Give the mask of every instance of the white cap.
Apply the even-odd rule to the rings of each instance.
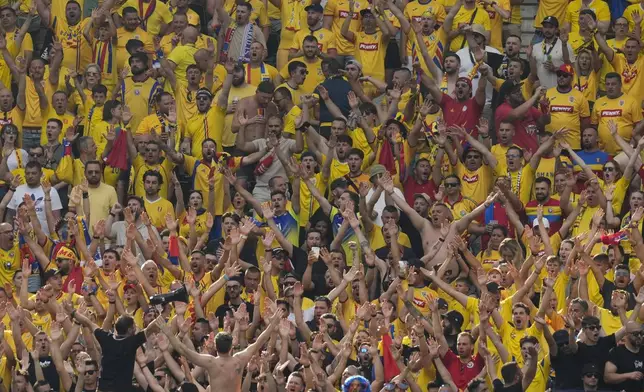
[[[550,224],[548,220],[544,218],[543,219],[543,224],[546,229],[548,229],[550,228]],[[539,224],[538,218],[535,218],[532,225],[533,227],[537,227]]]

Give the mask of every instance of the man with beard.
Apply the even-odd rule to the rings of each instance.
[[[172,95],[168,92],[162,91],[155,96],[155,112],[143,118],[135,131],[134,136],[142,135],[155,134],[160,135],[164,143],[175,132],[175,138],[179,140],[181,132],[177,127],[177,112],[176,103]]]
[[[6,124],[14,124],[20,129],[22,128],[23,116],[21,112],[19,107],[15,103],[14,98],[12,92],[7,88],[2,88],[0,91],[0,127]],[[23,91],[21,92],[24,96],[24,85],[20,86]],[[0,13],[1,16],[1,10]]]
[[[642,350],[644,331],[641,324],[634,322],[629,322],[628,329],[624,345],[615,347],[611,349],[608,355],[604,370],[604,380],[606,385],[617,390],[628,392],[634,392],[641,391],[644,377],[644,350]]]
[[[546,16],[542,22],[542,32],[544,37],[543,41],[536,44],[531,51],[537,65],[537,75],[541,85],[547,89],[557,86],[557,79],[556,72],[563,64],[571,64],[574,59],[574,54],[572,48],[569,43],[565,43],[558,38],[559,30],[559,22],[555,16]]]
[[[544,87],[538,87],[530,99],[526,100],[523,93],[522,86],[517,84],[513,81],[505,81],[499,90],[499,100],[500,104],[495,111],[495,123],[499,126],[505,122],[511,122],[514,127],[514,136],[512,140],[515,144],[530,153],[534,153],[539,147],[536,132],[538,124],[545,124],[546,118],[534,105],[538,102],[546,91]]]
[[[46,129],[49,119],[57,119],[61,121],[63,125],[62,129],[66,130],[74,125],[75,116],[71,113],[67,111],[68,105],[68,98],[66,92],[62,91],[56,91],[51,97],[51,104],[48,99],[48,108],[42,112],[45,120],[42,125],[42,129],[40,137],[40,145],[43,145],[47,143]],[[59,136],[59,142],[62,142],[63,136],[61,133]]]
[[[476,207],[476,203],[470,198],[462,195],[462,183],[458,176],[454,174],[449,174],[443,181],[444,190],[436,193],[437,201],[444,203],[449,206],[453,212],[455,221],[469,213]]]
[[[258,41],[266,48],[266,40],[260,27],[250,21],[252,7],[250,3],[246,2],[237,3],[237,7],[234,21],[224,9],[218,10],[217,14],[222,23],[217,41],[219,45],[220,61],[226,61],[229,57],[234,61],[239,61],[245,63],[250,62],[250,47],[253,41]]]
[[[525,211],[528,218],[528,222],[534,222],[538,215],[538,209],[543,208],[543,217],[549,222],[549,234],[553,235],[558,232],[562,224],[563,219],[562,212],[560,205],[560,201],[551,197],[552,182],[547,177],[538,177],[534,182],[534,188],[535,200],[532,200],[525,205]]]
[[[223,328],[224,324],[224,320],[227,315],[233,318],[235,314],[240,310],[243,315],[246,311],[251,321],[254,309],[254,305],[245,301],[241,298],[242,286],[241,281],[242,283],[243,278],[239,276],[227,280],[225,287],[225,302],[219,306],[217,308],[214,314],[219,321],[219,328]]]
[[[599,146],[599,139],[598,130],[593,127],[587,127],[582,132],[581,150],[576,152],[577,154],[593,172],[595,175],[599,176],[603,174],[604,164],[609,160],[610,155],[604,151]],[[573,168],[579,185],[583,186],[585,182],[589,179],[586,172],[582,169],[580,165],[575,164]],[[606,97],[602,97],[599,99],[603,99]]]
[[[405,199],[410,206],[414,204],[415,195],[420,194],[434,195],[438,186],[440,186],[440,177],[436,178],[433,175],[430,181],[430,175],[432,174],[432,170],[429,160],[422,158],[417,160],[412,173],[411,174],[404,183],[403,187],[404,191]]]
[[[84,39],[83,32],[91,21],[91,17],[83,19],[83,10],[81,5],[77,1],[71,0],[66,3],[64,19],[52,15],[51,11],[43,2],[36,2],[37,9],[43,24],[46,25],[54,31],[54,35],[59,38],[63,51],[63,66],[70,70],[73,70],[80,73],[84,71],[86,66],[92,62],[92,49],[89,42]],[[103,4],[99,12],[110,10],[115,0],[109,0]]]
[[[10,202],[7,206],[8,212],[8,219],[12,219],[15,214],[25,195],[34,200],[37,216],[43,231],[49,235],[49,228],[45,211],[45,194],[41,184],[42,172],[42,166],[36,161],[29,161],[25,167],[25,184],[18,186],[14,192]],[[51,189],[49,197],[51,197],[52,209],[55,218],[58,219],[61,215],[62,205],[58,193],[56,189]]]
[[[83,204],[76,206],[78,215],[90,216],[89,226],[90,231],[98,221],[106,219],[108,216],[112,207],[118,202],[116,191],[113,187],[102,182],[102,177],[103,169],[101,163],[96,160],[87,161],[84,170],[88,185],[87,189],[87,193],[82,196],[89,198],[90,211],[83,211]]]
[[[319,53],[321,57],[334,57],[337,53],[335,37],[331,31],[323,27],[323,16],[324,8],[319,4],[311,4],[303,9],[307,14],[307,28],[296,32],[288,55],[289,60],[299,57],[304,56],[303,47],[304,39],[308,36],[312,36],[316,38],[319,49]]]
[[[610,155],[617,155],[622,149],[617,145],[610,129],[610,122],[616,123],[617,128],[617,132],[626,142],[630,142],[631,138],[633,134],[640,134],[644,126],[640,101],[637,100],[633,94],[626,94],[622,92],[622,78],[619,73],[612,72],[607,74],[605,79],[606,87],[606,96],[597,99],[593,108],[591,118],[591,122],[597,129],[598,134],[603,146],[602,151]]]
[[[222,130],[218,132],[221,136],[215,139],[220,149],[230,154],[235,153],[235,140],[239,127],[236,123],[236,118],[240,111],[244,112],[249,111],[248,118],[254,118],[257,122],[257,126],[251,127],[256,133],[252,136],[259,137],[263,136],[263,130],[265,122],[265,115],[264,110],[268,105],[273,92],[273,87],[271,82],[259,83],[263,90],[270,90],[270,92],[262,92],[255,96],[259,88],[246,83],[245,69],[239,64],[235,64],[233,70],[227,74],[232,74],[232,86],[229,91],[225,116],[224,126]],[[225,91],[219,91],[214,98],[218,101]],[[247,104],[250,108],[244,108]],[[241,102],[245,102],[243,106]]]
[[[493,73],[493,69],[488,65],[489,71],[485,76],[478,73],[478,65],[480,61],[485,62],[484,57],[485,53],[491,53],[500,54],[496,48],[488,45],[490,32],[485,30],[483,25],[473,24],[470,30],[465,32],[467,39],[470,44],[456,51],[456,55],[461,59],[461,64],[459,72],[460,76],[466,76],[470,78],[472,82],[472,91],[476,91],[479,83],[482,78],[489,78]],[[486,113],[491,107],[494,85],[488,83],[486,86]],[[484,114],[484,117],[488,118],[488,114]]]
[[[141,215],[144,211],[144,202],[139,196],[129,195],[127,201],[127,207],[124,221],[116,221],[123,210],[122,206],[118,203],[113,206],[105,222],[105,237],[109,239],[116,246],[125,246],[127,239],[127,229],[129,224],[133,224],[143,239],[144,240],[150,239],[150,232],[159,238],[158,232],[156,228],[150,224],[150,228],[145,225],[149,223],[149,219],[145,222],[142,220]],[[141,252],[137,244],[137,253],[141,262],[146,261]]]
[[[248,65],[246,65],[246,82],[251,85],[257,87],[261,82],[268,81],[275,83],[279,73],[277,69],[271,65],[264,62],[267,53],[265,48],[261,42],[256,41],[251,44],[250,51],[250,61]]]
[[[454,95],[450,95],[442,90],[442,86],[438,86],[435,81],[430,81],[426,84],[432,97],[441,106],[444,116],[444,121],[448,126],[455,125],[463,126],[468,132],[476,138],[478,136],[477,125],[486,101],[486,96],[487,74],[490,68],[485,64],[481,64],[479,70],[481,77],[474,95],[472,97],[472,81],[467,77],[458,77],[455,84]],[[445,61],[446,73],[447,71],[447,57]],[[458,67],[454,72],[458,73]]]
[[[292,59],[280,72],[280,80],[287,80],[287,85],[291,75],[291,69],[290,64],[295,62],[304,64],[305,70],[305,77],[301,85],[301,94],[311,94],[315,90],[317,86],[325,80],[322,70],[322,58],[317,38],[311,35],[307,35],[302,42],[302,56]],[[299,99],[296,99],[297,104],[299,104]],[[294,80],[291,82],[299,83]]]
[[[486,52],[484,61],[489,64],[493,71],[493,74],[498,78],[506,80],[510,78],[509,71],[509,65],[511,60],[517,60],[521,62],[522,66],[521,73],[515,77],[522,81],[530,75],[531,68],[530,70],[529,62],[521,58],[520,55],[522,43],[521,37],[516,35],[509,35],[506,39],[504,49],[504,53],[501,54]]]
[[[0,23],[3,29],[6,33],[5,37],[8,42],[16,42],[15,38],[20,34],[20,29],[24,29],[23,25],[19,29],[17,25],[17,12],[11,7],[5,6],[0,9]],[[22,42],[14,58],[20,55],[24,56],[25,64],[29,64],[33,57],[34,46],[31,34],[23,34]],[[40,24],[34,23],[30,23],[28,27],[28,32],[37,31],[41,28]],[[27,14],[31,22],[36,15]]]
[[[173,204],[163,197],[159,195],[160,188],[163,183],[163,178],[159,172],[152,170],[148,170],[143,175],[143,182],[145,191],[144,202],[145,210],[148,212],[151,223],[155,227],[160,231],[164,229],[166,225],[166,215],[170,214],[174,220],[174,208]]]
[[[130,70],[132,75],[122,79],[119,88],[121,99],[123,105],[129,107],[132,114],[132,118],[129,124],[131,130],[137,130],[143,118],[149,114],[149,108],[153,107],[153,100],[161,86],[157,81],[148,74],[148,65],[149,59],[146,53],[135,53],[129,59]]]
[[[141,25],[141,20],[135,7],[127,6],[122,9],[121,16],[122,14],[122,26],[117,29],[117,45],[116,52],[117,66],[120,73],[126,65],[129,55],[129,53],[126,46],[130,40],[137,40],[143,43],[145,53],[154,53],[153,35],[145,31]]]

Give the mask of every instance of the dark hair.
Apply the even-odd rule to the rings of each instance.
[[[356,148],[352,148],[347,155],[347,157],[348,157],[352,155],[356,155],[362,160],[364,160],[364,152],[361,150]]]
[[[546,177],[537,177],[535,180],[535,184],[538,183],[547,183],[549,188],[551,187],[552,183],[550,179]]]
[[[114,249],[110,249],[112,248],[108,249],[107,248],[104,252],[103,250],[103,255],[105,255],[107,253],[112,253],[114,254],[117,261],[120,261],[120,256],[118,252]]]
[[[353,146],[353,140],[350,136],[345,134],[342,134],[337,136],[337,142],[340,143],[346,143],[350,145],[348,146]]]
[[[258,84],[257,89],[256,91],[259,92],[269,94],[273,94],[275,89],[275,88],[274,84],[270,81],[263,81]]]
[[[507,363],[502,366],[501,370],[501,374],[505,382],[508,383],[514,381],[517,375],[520,370],[518,366],[517,362],[513,361]]]
[[[280,190],[275,190],[271,192],[270,195],[271,199],[274,195],[280,195],[286,199],[286,196],[284,192]]]
[[[313,42],[317,44],[318,43],[318,39],[315,36],[311,35],[307,35],[303,40],[303,42]]]
[[[137,52],[132,54],[128,60],[128,65],[132,66],[132,61],[136,59],[140,60],[146,67],[147,68],[149,60],[149,56],[145,53]]]
[[[332,191],[337,188],[344,188],[346,189],[348,187],[346,179],[343,178],[343,177],[335,179],[331,182],[330,187],[331,191]]]
[[[359,105],[359,109],[360,111],[363,115],[378,114],[377,108],[376,107],[373,103],[369,102],[364,102]]]
[[[47,123],[53,122],[54,123],[62,130],[63,126],[63,124],[61,120],[55,118],[51,118],[47,120]],[[14,125],[12,124],[6,124],[2,129],[2,133],[4,134],[5,127]]]
[[[243,2],[236,5],[239,7],[242,6],[247,8],[249,12],[251,12],[253,8],[251,4],[252,3],[247,2]]]
[[[597,16],[595,12],[593,10],[589,9],[583,9],[579,12],[579,16],[584,15],[589,15],[595,21],[597,21]]]
[[[334,58],[328,58],[322,61],[322,66],[326,64],[328,68],[327,67],[327,72],[331,75],[337,75],[340,71],[342,68],[341,64]]]
[[[443,61],[444,61],[449,57],[455,57],[460,64],[461,60],[459,56],[454,52],[446,52],[443,57]]]
[[[159,172],[155,170],[148,170],[144,173],[143,177],[143,181],[145,181],[146,177],[151,176],[153,176],[157,178],[160,186],[161,185],[163,184],[163,178]]]
[[[233,212],[227,212],[222,215],[222,220],[221,218],[222,224],[225,220],[225,219],[229,218],[233,219],[238,225],[241,221],[241,219],[237,213]]]
[[[302,68],[307,69],[307,68],[306,64],[300,61],[292,61],[292,62],[288,64],[287,71],[288,69],[288,74],[290,75],[294,72],[299,68]]]
[[[282,299],[278,299],[276,302],[277,305],[284,305],[289,313],[291,311],[291,307],[288,301]]]
[[[132,53],[136,50],[140,48],[144,48],[144,44],[141,40],[137,39],[131,39],[127,41],[125,48],[128,53]]]
[[[501,230],[505,238],[506,237],[508,236],[508,231],[507,227],[504,226],[499,224],[496,224],[492,226],[492,231],[497,230]]]
[[[128,331],[128,330],[134,326],[134,320],[131,316],[127,315],[120,315],[115,324],[115,329],[118,335],[125,335]]]
[[[620,84],[622,83],[622,78],[620,74],[616,72],[610,72],[606,74],[605,79],[606,80],[610,78],[613,79],[618,79]]]
[[[215,346],[218,353],[228,353],[232,347],[233,339],[232,335],[226,332],[218,332],[215,337]]]
[[[100,165],[98,166],[102,168],[102,163],[100,161],[96,160],[90,160],[85,163],[85,167],[84,170],[86,171],[88,166],[91,165]]]
[[[128,7],[130,6],[126,7],[125,7],[121,13],[122,17],[125,17],[126,14],[134,13],[138,15],[138,11],[133,7]]]
[[[327,296],[317,296],[316,298],[315,296],[314,302],[325,302],[326,306],[330,308],[332,307],[332,303]]]
[[[155,100],[157,104],[161,103],[161,101],[164,97],[169,96],[171,99],[172,97],[173,96],[169,93],[165,91],[160,91],[156,96]]]
[[[96,84],[92,89],[92,94],[103,94],[107,95],[108,91],[107,87],[105,85],[101,84]]]
[[[17,16],[17,14],[15,10],[11,7],[7,6],[0,8],[0,12],[5,11],[9,11],[15,16]]]
[[[104,105],[103,110],[103,121],[109,122],[113,118],[112,111],[114,109],[120,106],[121,106],[121,102],[120,102],[116,100],[107,100]]]
[[[128,195],[127,199],[126,200],[126,204],[129,203],[130,200],[135,200],[143,207],[145,206],[144,202],[142,198],[136,195]]]

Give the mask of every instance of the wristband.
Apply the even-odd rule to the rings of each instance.
[[[49,196],[47,199],[47,197],[43,200],[51,202],[51,198]]]
[[[109,215],[113,217],[117,217],[116,216],[114,213],[110,212]]]
[[[109,301],[108,300],[109,304],[115,304],[116,301]]]
[[[16,188],[14,188],[10,187],[9,190],[13,192],[17,191],[16,190]]]
[[[82,194],[82,198],[85,199],[89,198],[89,196],[88,192],[83,192]]]
[[[444,238],[440,238],[439,236],[439,241],[442,242],[446,241],[445,240]]]
[[[74,311],[73,309],[70,315],[73,319],[74,318],[76,313],[76,312],[75,308]]]
[[[98,236],[94,236],[91,238],[98,240],[102,239]]]
[[[223,275],[225,282],[226,280],[226,282],[230,280],[230,277],[226,274]]]
[[[246,239],[249,237],[246,235],[242,235],[244,234],[240,235],[240,238],[245,240]]]
[[[491,137],[488,135],[482,135],[480,136],[484,139],[487,139]]]

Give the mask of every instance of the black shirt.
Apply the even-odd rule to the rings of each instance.
[[[575,389],[582,386],[582,381],[580,377],[576,377],[576,375],[580,375],[581,371],[581,365],[576,353],[574,354],[564,354],[560,348],[556,356],[551,355],[551,364],[555,372],[555,386],[557,390],[564,389]]]
[[[615,347],[617,343],[614,334],[599,338],[597,345],[588,345],[582,342],[578,342],[578,349],[573,363],[577,366],[574,373],[575,377],[570,377],[578,380],[576,384],[578,388],[582,386],[581,373],[583,365],[587,363],[595,363],[600,370],[599,375],[599,384],[600,388],[604,385],[603,378],[603,369],[608,358],[608,354],[611,349]]]
[[[644,372],[644,351],[641,350],[637,353],[632,352],[624,346],[619,346],[610,350],[608,357],[608,361],[614,364],[617,368],[617,374],[623,374],[633,372],[635,371]],[[612,384],[608,385],[611,389],[628,392],[640,392],[644,385],[644,380],[628,380],[618,384]]]
[[[145,332],[142,331],[132,336],[125,337],[119,336],[107,331],[98,328],[93,332],[102,350],[102,368],[98,384],[101,391],[106,392],[120,392],[132,390],[132,381],[133,371],[137,349],[146,342]]]
[[[55,391],[61,391],[60,378],[54,364],[51,356],[45,356],[39,358],[39,363],[46,381],[48,382],[51,388]],[[36,377],[34,364],[34,360],[30,352],[29,356],[30,360],[28,371],[29,375],[29,380],[32,385],[37,382]]]
[[[237,305],[232,304],[228,302],[218,307],[215,312],[215,316],[219,319],[219,328],[224,328],[224,319],[227,311],[233,312],[237,310],[241,304]],[[248,302],[243,301],[241,302],[246,304],[246,308],[249,315],[249,320],[253,320],[254,305]]]
[[[601,294],[604,300],[604,308],[611,310],[611,300],[613,291],[617,289],[617,288],[613,282],[607,279],[605,279],[600,291]],[[629,283],[624,290],[629,293],[628,294],[627,310],[633,310],[635,306],[635,289],[632,283]]]
[[[352,91],[351,85],[341,76],[329,77],[321,84],[328,91],[330,100],[337,106],[345,117],[348,117],[351,110],[348,100],[348,95],[350,91]],[[319,119],[320,123],[331,122],[335,117],[329,110],[325,104],[324,100],[320,99],[320,110]],[[319,91],[316,87],[314,93],[319,95]]]

